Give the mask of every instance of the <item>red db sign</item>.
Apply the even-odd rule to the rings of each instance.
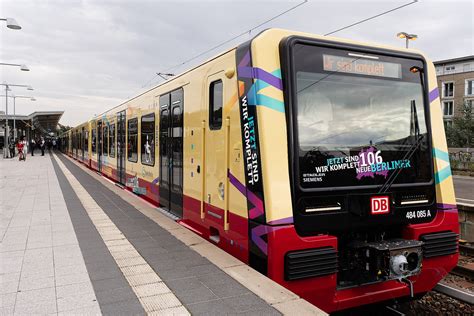
[[[371,214],[375,215],[384,214],[388,214],[389,212],[389,196],[379,196],[375,197],[371,197],[370,201],[371,203]]]

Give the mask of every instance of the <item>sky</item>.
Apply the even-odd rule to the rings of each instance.
[[[26,64],[32,71],[22,72],[18,67],[0,66],[0,83],[32,85],[34,92],[12,87],[14,95],[35,96],[37,102],[26,99],[16,99],[16,114],[28,114],[34,111],[65,111],[60,123],[74,126],[147,90],[161,81],[154,73],[167,70],[177,74],[221,52],[249,39],[265,28],[276,27],[318,34],[324,34],[398,6],[411,2],[411,0],[364,1],[336,0],[311,0],[296,9],[233,41],[185,65],[168,70],[172,66],[179,64],[271,18],[303,1],[240,1],[210,0],[206,1],[116,0],[2,0],[0,4],[0,18],[13,17],[22,26],[22,30],[11,30],[0,24],[0,63]],[[420,0],[415,4],[337,33],[332,36],[367,42],[380,43],[399,47],[405,45],[405,41],[396,37],[396,33],[403,31],[419,35],[418,40],[410,42],[410,46],[423,51],[433,60],[439,60],[474,55],[474,0]],[[0,110],[5,111],[5,98],[0,97]],[[9,101],[9,114],[13,110]]]

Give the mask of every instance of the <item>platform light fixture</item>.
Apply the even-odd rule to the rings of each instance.
[[[16,30],[20,30],[21,28],[21,27],[14,18],[0,18],[0,20],[5,21],[6,21],[6,26],[11,29]]]
[[[399,32],[398,34],[397,32],[397,37],[402,38],[400,39],[405,39],[406,43],[406,48],[410,47],[409,46],[409,41],[411,40],[415,40],[419,37],[415,34],[409,34],[405,32]]]
[[[30,71],[29,67],[28,67],[24,64],[20,64],[4,63],[0,63],[0,65],[5,66],[16,66],[20,67],[21,71]]]

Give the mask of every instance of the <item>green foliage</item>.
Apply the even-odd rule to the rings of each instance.
[[[474,121],[473,110],[472,105],[468,102],[464,102],[461,106],[462,108],[460,116],[454,118],[452,126],[446,126],[446,135],[447,139],[448,147],[474,147]]]

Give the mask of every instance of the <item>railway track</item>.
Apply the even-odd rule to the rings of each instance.
[[[472,281],[474,281],[474,270],[469,267],[462,265],[457,265],[451,272],[451,273],[459,276],[464,277]]]
[[[474,289],[474,263],[472,259],[474,256],[474,247],[467,245],[459,244],[460,259],[457,265],[445,279],[436,286],[434,290],[456,299],[470,304],[474,304],[474,292],[467,289]]]
[[[470,245],[459,244],[459,248],[460,254],[465,256],[474,257],[474,247]]]
[[[443,283],[439,283],[434,289],[435,291],[439,292],[456,299],[470,304],[474,304],[474,294],[471,292],[465,291],[459,288],[448,285]]]

